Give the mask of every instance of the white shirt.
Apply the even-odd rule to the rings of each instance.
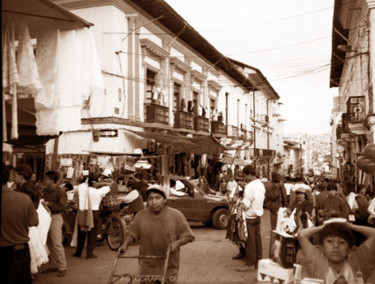
[[[242,201],[245,206],[250,208],[245,212],[245,217],[248,219],[253,219],[257,217],[259,217],[263,215],[263,205],[265,197],[265,188],[263,183],[258,179],[256,179],[247,184],[244,191],[244,196],[243,201]]]
[[[373,198],[369,205],[368,210],[368,211],[371,215],[375,215],[375,198]]]
[[[79,202],[79,209],[82,210],[88,210],[88,193],[89,193],[91,205],[91,209],[94,210],[99,210],[99,206],[102,199],[110,190],[110,186],[105,186],[98,189],[91,187],[87,187],[89,186],[85,183],[81,183],[78,188]]]
[[[229,193],[228,195],[230,199],[233,199],[236,189],[238,185],[236,181],[234,179],[233,181],[229,181],[227,185],[227,189]]]
[[[284,185],[286,192],[287,195],[290,195],[291,187],[292,189],[293,185],[292,183],[284,183]]]

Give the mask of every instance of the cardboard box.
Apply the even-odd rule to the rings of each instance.
[[[263,259],[258,262],[258,271],[257,280],[260,282],[270,282],[282,284],[293,283],[294,279],[294,269],[292,268],[283,268],[282,266],[275,262],[270,259]]]
[[[297,241],[295,237],[283,232],[271,231],[270,247],[269,254],[269,258],[278,263],[285,268],[293,268],[293,264],[294,264],[296,260],[297,248]]]

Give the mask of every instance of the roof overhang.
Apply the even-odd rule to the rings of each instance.
[[[332,44],[331,59],[330,82],[330,87],[337,87],[339,86],[346,56],[346,52],[343,51],[336,48],[340,45],[347,45],[348,41],[349,29],[345,28],[346,24],[347,16],[350,6],[349,6],[351,1],[341,0],[335,0],[332,31]]]
[[[38,30],[41,30],[53,28],[58,28],[62,30],[67,30],[92,26],[93,24],[88,22],[57,4],[56,4],[49,0],[2,0],[2,16],[3,22],[11,17],[12,21],[16,23],[21,21],[25,22],[29,30],[31,37],[35,37]],[[17,25],[14,30],[19,31]]]
[[[248,77],[251,82],[256,90],[260,90],[265,93],[264,94],[270,98],[276,99],[280,99],[279,95],[278,94],[274,89],[267,79],[260,70],[256,68],[236,60],[232,59],[229,60],[234,64],[243,68],[247,68],[252,70],[254,72],[248,73]]]
[[[130,0],[130,4],[133,4],[145,11],[154,19],[159,18],[158,22],[175,35],[187,45],[209,61],[214,66],[225,73],[237,82],[245,89],[250,92],[253,88],[253,84],[239,71],[235,67],[231,61],[221,53],[213,46],[191,26],[168,4],[163,0]],[[129,4],[129,1],[125,2]]]

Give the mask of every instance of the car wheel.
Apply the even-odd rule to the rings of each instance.
[[[226,229],[228,225],[228,220],[229,210],[225,208],[220,208],[214,212],[212,220],[213,226],[213,227],[217,229]]]

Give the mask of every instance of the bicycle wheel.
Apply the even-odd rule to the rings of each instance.
[[[119,249],[119,247],[123,244],[125,237],[125,226],[124,222],[120,217],[116,216],[115,216],[113,217],[112,217],[108,226],[108,229],[106,239],[107,243],[110,248],[110,249],[115,251]]]

